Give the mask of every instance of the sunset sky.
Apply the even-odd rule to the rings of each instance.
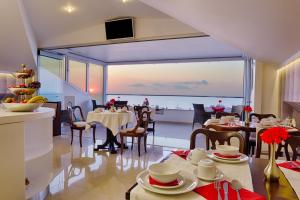
[[[108,94],[141,94],[164,95],[186,95],[209,96],[230,96],[239,97],[243,96],[243,83],[244,61],[215,61],[213,62],[201,62],[179,63],[157,64],[146,64],[124,65],[110,65],[108,68]]]

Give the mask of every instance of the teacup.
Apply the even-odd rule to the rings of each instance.
[[[204,149],[202,148],[197,148],[191,151],[190,152],[187,157],[188,157],[188,158],[191,162],[193,164],[197,164],[201,159],[205,159],[206,157],[206,153]]]
[[[197,173],[198,178],[202,179],[211,180],[215,178],[217,170],[216,165],[213,160],[207,159],[203,159],[198,162]]]

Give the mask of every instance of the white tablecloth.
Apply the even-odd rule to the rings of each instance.
[[[224,163],[216,162],[217,166],[225,175],[229,179],[236,179],[240,181],[244,188],[249,189],[247,190],[253,191],[253,188],[251,174],[248,162],[236,164],[228,164]],[[185,194],[179,195],[162,195],[150,192],[145,190],[139,186],[137,186],[130,192],[130,199],[133,200],[180,200],[199,200],[204,198],[195,192],[190,192]],[[192,165],[187,161],[176,155],[171,155],[169,159],[165,162],[171,162],[182,170],[192,173],[196,166]],[[210,182],[199,181],[198,186],[202,186],[212,183]]]
[[[104,126],[108,128],[112,131],[113,135],[117,135],[120,127],[125,125],[128,123],[133,123],[134,126],[136,123],[136,119],[134,113],[130,111],[126,112],[111,112],[109,111],[97,112],[92,111],[88,113],[87,118],[87,123],[95,122],[99,122],[100,123]],[[90,128],[90,127],[88,124],[86,127],[86,130]]]

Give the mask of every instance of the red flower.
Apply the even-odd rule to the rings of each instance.
[[[247,112],[251,112],[252,111],[252,107],[250,106],[244,106],[244,111]]]
[[[283,141],[284,141],[289,137],[288,133],[286,129],[282,127],[275,127],[268,129],[261,134],[260,136],[263,142],[267,143],[268,144],[275,144],[273,143],[279,144]]]
[[[108,102],[112,105],[114,105],[116,101],[115,99],[112,99]]]

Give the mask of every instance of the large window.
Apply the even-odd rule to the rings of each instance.
[[[86,65],[87,67],[86,63],[76,61],[72,60],[69,60],[69,76],[68,78],[69,82],[78,88],[85,92],[87,87],[86,86],[86,69],[87,71]]]
[[[103,66],[89,63],[89,68],[89,79],[88,77],[89,83],[88,91],[90,95],[93,99],[100,101],[98,102],[103,102]]]
[[[150,104],[154,106],[158,105],[164,107],[182,109],[192,109],[192,103],[202,103],[208,106],[216,104],[219,99],[222,99],[225,106],[230,107],[233,105],[239,105],[243,103],[243,90],[244,70],[245,64],[244,60],[234,60],[230,61],[220,61],[198,62],[176,63],[148,64],[120,65],[108,65],[108,98],[116,98],[120,97],[121,99],[128,100],[130,104],[141,104],[146,96],[149,98]]]

